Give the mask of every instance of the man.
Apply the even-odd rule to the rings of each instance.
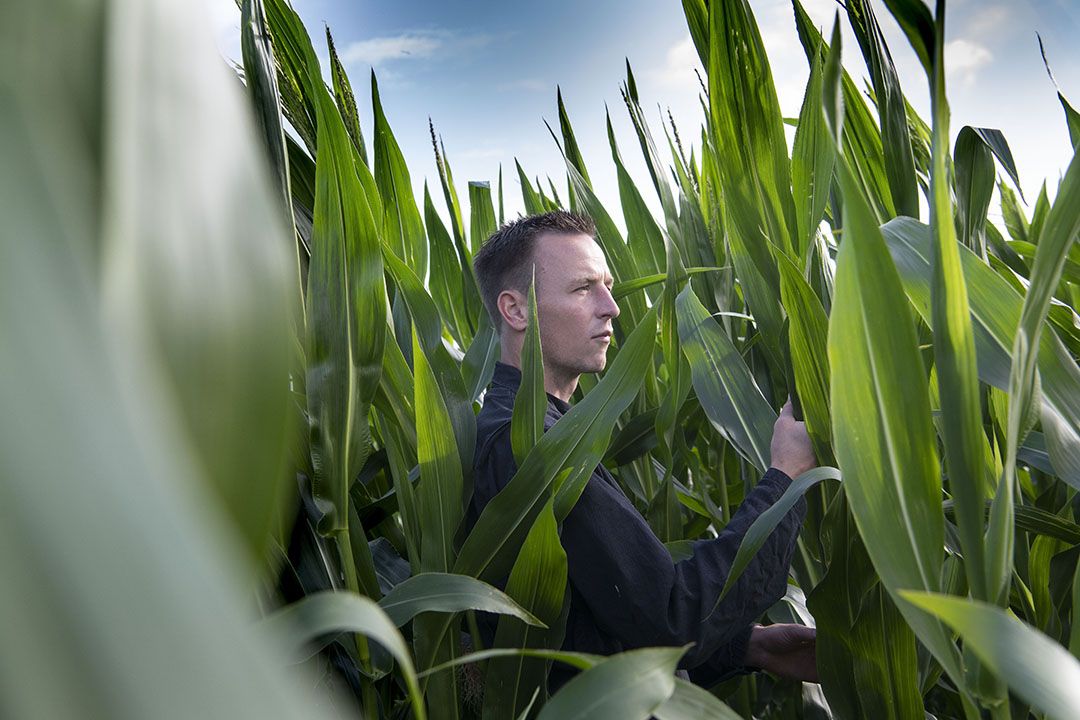
[[[794,420],[788,404],[775,425],[771,449],[772,467],[747,497],[717,539],[695,542],[693,557],[676,564],[602,464],[598,466],[562,527],[560,538],[567,555],[570,605],[563,649],[607,655],[636,647],[695,643],[680,662],[695,682],[706,686],[748,668],[763,668],[796,679],[817,681],[813,630],[795,625],[752,626],[754,620],[785,594],[790,563],[806,505],[801,499],[770,536],[714,613],[713,609],[744,533],[758,515],[777,501],[794,477],[817,465],[804,425]],[[566,412],[581,373],[602,371],[619,308],[611,293],[613,281],[590,219],[564,212],[552,212],[507,223],[488,239],[473,261],[482,297],[500,336],[502,354],[479,416],[473,497],[468,519],[473,523],[485,506],[516,472],[509,433],[513,404],[521,378],[520,359],[528,317],[528,289],[535,265],[536,299],[548,404],[545,431]],[[553,691],[574,672],[556,663],[549,681]]]

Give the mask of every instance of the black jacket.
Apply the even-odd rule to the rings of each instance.
[[[779,470],[769,469],[716,538],[695,542],[692,557],[676,563],[604,466],[599,464],[561,528],[561,542],[567,555],[570,604],[563,650],[608,655],[638,647],[695,644],[680,661],[693,681],[706,687],[741,670],[752,622],[785,594],[788,572],[807,505],[801,498],[756,554],[717,609],[712,612],[745,531],[758,516],[779,499],[792,480]],[[518,368],[499,362],[478,418],[477,446],[474,461],[474,492],[468,515],[470,528],[493,496],[507,484],[517,470],[509,433],[514,400],[522,377]],[[570,408],[567,403],[549,394],[545,432]],[[575,672],[556,662],[549,681],[553,691]],[[485,627],[493,637],[493,625]]]

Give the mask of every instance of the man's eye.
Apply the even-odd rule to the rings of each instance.
[[[586,291],[590,288],[586,284],[585,286],[577,287],[576,292],[582,291]]]

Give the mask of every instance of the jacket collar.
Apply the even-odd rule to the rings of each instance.
[[[492,382],[492,387],[501,386],[510,392],[516,394],[522,379],[522,374],[520,369],[500,361],[496,361]],[[547,397],[549,405],[553,405],[560,415],[564,414],[571,408],[570,404],[548,393]]]

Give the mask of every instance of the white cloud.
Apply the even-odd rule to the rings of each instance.
[[[347,64],[359,64],[373,66],[379,66],[393,60],[427,60],[444,58],[486,46],[493,39],[489,35],[474,33],[464,33],[443,29],[407,30],[396,35],[371,38],[349,44],[341,54],[342,61]]]
[[[361,63],[367,65],[378,65],[389,59],[411,58],[429,58],[442,44],[443,40],[431,34],[424,35],[405,33],[397,36],[374,38],[350,44],[342,54],[342,60],[347,63]]]
[[[701,71],[701,65],[691,37],[687,35],[684,39],[677,43],[668,50],[663,67],[652,70],[648,73],[650,78],[661,88],[667,88],[697,91],[700,87],[697,77],[694,72],[695,68]]]
[[[985,47],[968,39],[958,39],[945,43],[945,65],[948,75],[957,78],[964,84],[969,86],[973,84],[980,69],[989,64],[993,59],[993,54]]]
[[[1014,27],[1016,19],[1008,3],[991,4],[983,2],[978,2],[969,7],[961,8],[956,16],[950,14],[947,20],[952,20],[955,16],[956,24],[952,29],[967,37],[978,37],[985,41],[990,41],[1010,32]]]

